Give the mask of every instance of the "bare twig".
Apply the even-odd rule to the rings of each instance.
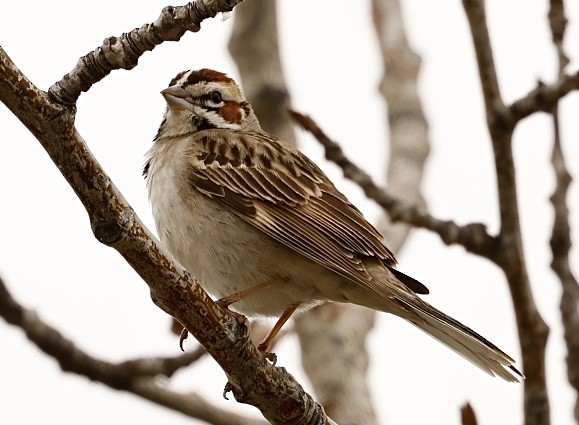
[[[554,84],[547,84],[539,83],[537,87],[526,95],[514,102],[504,110],[500,120],[513,128],[518,122],[532,114],[541,111],[550,113],[557,102],[562,98],[574,90],[579,90],[579,72],[572,74],[562,74]]]
[[[558,106],[556,102],[552,112],[554,132],[553,150],[551,159],[556,179],[556,187],[550,199],[554,209],[555,215],[550,243],[553,257],[551,266],[561,282],[562,288],[560,307],[565,340],[567,348],[567,355],[566,359],[568,380],[576,392],[574,415],[577,423],[579,423],[579,285],[571,269],[569,255],[572,245],[567,202],[567,195],[572,178],[568,170],[562,149],[559,122]],[[563,0],[551,0],[548,16],[552,35],[552,40],[556,49],[558,58],[558,75],[560,80],[564,75],[565,69],[569,61],[563,47],[564,38],[567,22],[565,15]]]
[[[212,425],[266,425],[269,423],[263,420],[246,417],[215,406],[196,393],[181,394],[160,385],[151,380],[138,380],[132,385],[131,392],[158,404],[179,412],[190,417],[202,420]]]
[[[526,375],[524,405],[525,425],[546,425],[550,424],[549,403],[546,385],[545,366],[545,350],[548,333],[548,328],[538,311],[532,295],[523,249],[512,146],[512,138],[515,122],[506,122],[504,118],[506,109],[500,93],[486,20],[486,14],[483,0],[462,0],[469,23],[475,49],[486,110],[487,122],[493,146],[498,187],[500,219],[499,245],[497,249],[497,262],[504,272],[508,282],[516,317],[524,369]]]
[[[444,221],[436,218],[415,206],[405,204],[403,201],[392,196],[384,189],[377,186],[368,174],[354,164],[346,157],[338,144],[329,139],[326,135],[311,118],[300,113],[292,111],[292,116],[300,126],[314,135],[325,149],[327,159],[331,160],[341,167],[345,176],[356,183],[363,189],[366,196],[381,205],[389,215],[392,222],[401,222],[410,224],[416,227],[430,230],[439,235],[447,245],[459,244],[469,251],[495,261],[497,242],[495,238],[487,233],[486,228],[483,224],[477,223],[461,226],[451,221]]]
[[[170,377],[180,369],[189,365],[200,358],[200,350],[176,357],[160,358],[143,358],[114,363],[101,360],[87,354],[79,348],[73,342],[62,335],[59,331],[43,322],[34,311],[25,308],[12,297],[0,277],[0,315],[9,323],[22,329],[30,340],[44,352],[57,360],[62,370],[86,376],[92,380],[97,380],[106,384],[115,389],[128,389],[137,378],[161,376]]]
[[[153,50],[156,46],[166,41],[178,41],[187,31],[196,32],[200,30],[200,25],[203,20],[214,17],[221,12],[229,12],[239,3],[244,0],[198,0],[182,6],[166,6],[156,21],[133,30],[118,37],[112,36],[104,40],[103,45],[81,58],[73,70],[66,75],[49,89],[49,95],[52,100],[67,105],[74,105],[82,92],[89,90],[92,85],[107,76],[112,70],[121,69],[133,69],[144,52]]]
[[[102,383],[114,389],[133,393],[163,406],[173,409],[193,418],[203,419],[214,425],[262,425],[266,422],[230,413],[214,406],[205,401],[197,394],[180,394],[161,386],[160,382],[153,378],[160,376],[171,377],[175,372],[197,360],[205,350],[201,349],[173,358],[144,358],[116,363],[104,361],[87,354],[57,330],[40,319],[35,312],[24,307],[13,298],[0,277],[0,315],[9,323],[22,329],[31,342],[48,355],[55,359],[63,371],[77,374]]]
[[[166,357],[144,358],[124,361],[118,364],[119,367],[124,368],[131,373],[138,375],[151,376],[162,375],[167,377],[171,377],[178,371],[196,362],[207,353],[206,351],[201,345],[193,351],[174,357]]]

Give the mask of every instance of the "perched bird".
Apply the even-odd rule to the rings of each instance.
[[[169,105],[149,153],[144,171],[158,234],[162,243],[182,265],[192,273],[209,293],[219,298],[219,303],[245,315],[275,317],[280,319],[259,347],[264,353],[274,337],[293,313],[305,311],[326,301],[356,304],[402,317],[472,362],[486,372],[509,381],[519,381],[523,376],[513,365],[514,361],[496,346],[469,328],[423,301],[416,295],[429,293],[425,286],[395,269],[396,261],[380,234],[332,183],[314,163],[298,150],[262,130],[255,114],[233,79],[217,71],[203,69],[180,72],[171,82],[169,87],[161,92]]]

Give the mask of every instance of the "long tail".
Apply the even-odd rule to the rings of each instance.
[[[513,366],[514,360],[496,346],[480,335],[451,317],[443,313],[417,297],[396,296],[392,301],[398,304],[402,311],[394,313],[399,315],[462,356],[492,376],[498,376],[509,382],[520,382],[525,376]],[[388,312],[393,312],[390,305]]]

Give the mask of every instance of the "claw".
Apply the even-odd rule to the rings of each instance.
[[[223,298],[216,301],[216,303],[222,308],[226,310],[232,315],[234,316],[239,324],[245,324],[248,322],[246,317],[243,315],[234,311],[230,310],[228,306],[232,304],[227,298]]]
[[[270,361],[273,367],[274,366],[275,366],[277,362],[277,356],[275,353],[266,351],[268,350],[268,345],[262,343],[257,346],[258,350],[265,359]]]
[[[231,383],[229,382],[227,382],[224,388],[223,393],[223,397],[225,400],[229,400],[228,396],[227,398],[227,393],[228,393],[233,391],[233,387]]]
[[[185,351],[183,347],[183,343],[186,338],[187,340],[188,335],[188,331],[184,326],[180,334],[180,336],[179,344],[181,351]]]

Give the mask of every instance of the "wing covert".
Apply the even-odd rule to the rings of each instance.
[[[189,156],[191,165],[190,178],[191,184],[204,194],[228,206],[245,221],[285,245],[318,263],[356,282],[370,286],[371,277],[365,268],[362,260],[366,257],[375,257],[389,267],[395,266],[396,262],[393,254],[383,243],[383,237],[335,187],[317,166],[297,150],[264,133],[258,132],[240,132],[231,137],[231,131],[207,130],[190,149]]]

